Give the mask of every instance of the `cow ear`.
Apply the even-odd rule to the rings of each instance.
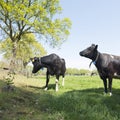
[[[95,50],[97,50],[98,46],[97,44],[95,47]]]

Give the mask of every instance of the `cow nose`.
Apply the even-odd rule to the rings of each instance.
[[[82,56],[82,52],[79,52],[79,55]]]
[[[82,50],[79,54],[81,55],[79,56],[84,56],[85,55],[83,51]]]
[[[33,71],[32,69],[32,73],[35,73],[34,69]]]

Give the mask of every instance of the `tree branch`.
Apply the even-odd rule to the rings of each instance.
[[[4,28],[0,25],[0,27],[9,37],[9,32]]]

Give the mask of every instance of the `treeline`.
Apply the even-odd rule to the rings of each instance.
[[[98,75],[97,70],[93,70],[91,71],[86,69],[82,69],[72,68],[67,68],[66,73],[68,75],[97,75],[97,73]]]
[[[70,75],[81,76],[87,76],[85,75],[89,76],[98,75],[98,74],[97,70],[92,70],[92,71],[85,69],[69,68],[67,68],[66,71],[66,75]],[[34,75],[38,76],[36,75],[46,75],[46,68],[44,68],[40,70]],[[28,69],[31,70],[32,71],[32,66]],[[28,70],[27,69],[27,71],[28,71]],[[31,68],[31,69],[30,69],[30,68]]]

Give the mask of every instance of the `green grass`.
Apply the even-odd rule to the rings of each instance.
[[[59,91],[55,93],[55,79],[56,78],[52,77],[51,78],[48,91],[44,91],[42,88],[45,84],[45,77],[37,76],[32,78],[26,79],[28,78],[18,75],[16,75],[14,80],[15,90],[12,92],[6,92],[0,91],[0,119],[3,120],[119,120],[120,118],[120,81],[118,80],[113,80],[113,96],[110,97],[109,95],[103,95],[103,84],[99,77],[97,76],[90,77],[86,76],[66,76],[65,81],[65,85],[63,88],[61,85],[62,81],[60,77],[59,86]],[[1,76],[0,85],[0,90],[5,84],[5,83]]]

